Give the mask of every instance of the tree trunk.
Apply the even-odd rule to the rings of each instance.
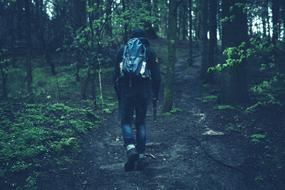
[[[111,18],[112,14],[111,16],[112,10],[112,6],[113,0],[107,0],[106,5],[106,34],[108,37],[112,37],[112,16]]]
[[[181,40],[186,40],[187,32],[187,3],[185,0],[182,5],[179,9],[179,28],[180,28],[179,32],[179,36]]]
[[[87,97],[88,84],[89,84],[91,76],[91,70],[90,66],[88,66],[87,73],[87,75],[84,81],[83,82],[81,90],[82,99],[86,99]]]
[[[126,23],[124,23],[123,28],[124,28],[123,39],[124,43],[127,42],[128,38],[128,24]],[[128,0],[122,0],[122,4],[123,12],[124,12],[128,9],[127,4],[128,4]]]
[[[152,15],[156,18],[162,19],[161,18],[161,9],[160,12],[158,6],[159,2],[158,1],[160,0],[153,0],[152,5],[153,3],[152,10]],[[155,22],[153,23],[154,27],[153,27],[156,34],[158,32],[160,27],[158,22]]]
[[[151,25],[153,24],[148,21],[143,21],[145,22],[144,24],[144,28],[146,32],[148,38],[155,39],[157,38],[157,35],[153,26]],[[151,15],[152,17],[152,9],[151,0],[145,0],[146,5],[146,9],[148,12],[150,17]]]
[[[266,25],[266,21],[265,14],[262,18],[262,34],[263,38],[266,38],[267,34]]]
[[[163,112],[167,112],[171,110],[173,105],[173,90],[174,74],[174,70],[176,58],[176,49],[175,45],[176,45],[177,25],[177,12],[175,0],[170,0],[168,6],[169,6],[168,23],[168,61],[166,67],[166,80],[164,94],[164,98]]]
[[[3,70],[5,69],[0,66],[0,69],[2,81],[2,96],[3,98],[7,98],[7,93],[8,95],[7,88],[7,75],[5,71]]]
[[[272,17],[273,27],[273,31],[272,42],[275,47],[276,45],[276,44],[278,40],[280,29],[280,24],[279,20],[280,16],[280,4],[279,0],[272,0]]]
[[[282,38],[283,42],[283,46],[282,48],[284,51],[285,47],[285,42],[284,44],[285,40],[285,1],[282,1],[281,5],[282,9],[281,15],[283,22],[283,32],[282,30],[283,34],[283,40]],[[280,63],[281,72],[285,73],[285,63],[280,62],[279,65]]]
[[[248,42],[248,32],[247,19],[245,14],[243,10],[246,0],[223,0],[222,4],[223,18],[228,17],[232,17],[232,19],[222,23],[222,42],[223,50],[229,47],[235,47],[239,46],[243,42]],[[226,71],[224,73],[222,83],[222,88],[220,96],[220,100],[225,103],[236,103],[241,104],[247,102],[249,98],[248,93],[246,62],[243,62],[235,65]],[[241,6],[237,6],[237,2]]]
[[[209,65],[210,67],[216,65],[217,44],[217,9],[218,1],[216,0],[210,0],[209,3],[209,24],[210,32],[209,49]],[[211,78],[212,78],[211,74],[210,77]]]
[[[201,27],[200,25],[201,31],[201,46],[201,50],[202,62],[201,75],[202,81],[206,83],[210,81],[210,77],[208,72],[207,71],[209,66],[208,57],[208,39],[207,35],[208,31],[208,0],[201,0],[201,17]]]
[[[27,90],[29,97],[31,97],[33,93],[32,82],[33,82],[32,71],[32,59],[31,61],[32,53],[32,49],[31,30],[31,24],[32,20],[31,13],[31,4],[30,0],[26,0],[24,1],[25,5],[25,16],[26,22],[25,22],[26,48],[27,53],[26,62],[26,74],[27,86]]]
[[[192,28],[193,23],[192,16],[192,0],[189,0],[188,5],[189,9],[188,14],[189,22],[188,20],[189,24],[188,26],[189,28],[188,27],[189,33],[189,56],[188,63],[190,67],[193,63],[192,61],[193,59],[193,41],[192,37],[193,39]]]
[[[266,18],[267,32],[269,37],[271,38],[271,33],[270,18],[268,9],[269,5],[269,0],[265,0],[265,4],[267,4],[265,6],[267,7],[266,12]]]
[[[95,62],[91,69],[90,75],[91,91],[92,98],[94,106],[96,106],[97,103],[96,98],[96,93],[97,95],[96,91],[97,93],[96,86],[96,71]]]
[[[281,5],[282,7],[282,11],[281,15],[283,22],[283,41],[285,41],[285,33],[284,35],[285,29],[285,1],[282,1]]]

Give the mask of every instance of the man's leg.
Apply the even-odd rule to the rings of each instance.
[[[135,107],[136,113],[136,122],[135,120],[136,128],[136,139],[137,149],[139,154],[144,154],[145,150],[146,140],[146,130],[145,123],[147,108],[147,99],[145,98],[141,98],[141,99],[136,101]]]
[[[138,163],[137,164],[137,168],[138,170],[142,170],[147,166],[147,162],[145,160],[145,154],[146,136],[146,128],[145,123],[147,108],[147,99],[143,98],[140,101],[139,99],[135,106],[136,108],[136,144],[139,155]]]
[[[121,125],[122,133],[124,141],[124,144],[127,150],[127,155],[128,159],[125,165],[125,171],[129,171],[133,170],[135,166],[135,162],[138,158],[138,154],[135,145],[135,141],[134,139],[132,130],[131,125],[133,117],[134,107],[134,101],[130,98],[129,98],[126,97],[122,99],[121,110]]]
[[[124,97],[121,101],[121,126],[122,134],[124,142],[124,146],[126,146],[126,147],[131,144],[135,144],[135,140],[134,140],[132,128],[131,126],[133,118],[134,106],[134,105],[132,100],[127,98],[128,97]]]

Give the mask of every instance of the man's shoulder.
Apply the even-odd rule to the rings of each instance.
[[[157,56],[154,49],[152,47],[148,46],[147,49],[147,56],[148,56],[152,59],[156,59]]]

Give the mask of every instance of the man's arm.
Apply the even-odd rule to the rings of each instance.
[[[158,60],[158,59],[154,51],[153,52],[152,48],[150,54],[151,52],[150,58],[151,66],[150,71],[151,69],[152,86],[152,98],[157,100],[159,96],[159,92],[160,88],[161,80],[160,66]]]

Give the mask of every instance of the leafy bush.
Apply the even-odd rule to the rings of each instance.
[[[22,187],[26,189],[36,189],[37,179],[44,176],[45,172],[50,168],[70,168],[74,162],[74,158],[79,154],[79,136],[85,133],[96,126],[99,121],[97,116],[89,109],[77,108],[71,107],[62,103],[56,103],[54,104],[26,104],[18,111],[11,115],[7,110],[3,110],[1,105],[0,112],[0,184],[5,187]]]

